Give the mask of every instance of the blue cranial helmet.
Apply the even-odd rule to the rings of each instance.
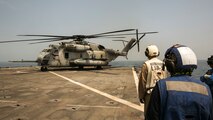
[[[207,60],[208,65],[212,65],[213,63],[213,55],[211,55]]]
[[[182,45],[176,44],[168,49],[165,54],[165,60],[164,58],[165,64],[169,72],[173,74],[177,73],[177,72],[181,74],[185,74],[189,72],[191,74],[192,71],[197,68],[197,58],[195,54],[189,47]]]

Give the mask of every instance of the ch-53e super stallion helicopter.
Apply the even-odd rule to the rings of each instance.
[[[72,39],[71,41],[63,42],[61,42],[57,44],[50,44],[48,48],[42,50],[39,54],[36,61],[19,61],[22,62],[37,62],[40,67],[41,65],[41,71],[47,71],[49,66],[50,67],[78,67],[82,70],[84,66],[94,66],[98,69],[101,69],[103,65],[104,66],[108,65],[108,63],[115,59],[119,56],[127,56],[129,50],[135,46],[137,43],[138,49],[139,52],[139,41],[147,34],[158,33],[156,32],[150,32],[138,33],[138,29],[124,29],[126,30],[121,30],[101,33],[97,34],[87,35],[74,35],[70,36],[48,35],[18,35],[21,36],[25,36],[42,37],[44,38],[36,39],[18,40],[4,41],[0,41],[0,43],[21,42],[32,41],[36,41],[38,42],[30,43],[31,44],[60,41],[64,40],[68,40]],[[130,41],[120,40],[116,40],[118,41],[122,41],[124,45],[124,48],[120,51],[106,48],[102,45],[85,41],[85,39],[98,38],[102,37],[103,38],[125,38],[125,36],[129,36],[130,35],[136,35],[136,39],[134,38],[133,37]],[[128,31],[137,31],[134,33],[127,33],[125,32],[130,32]],[[125,45],[124,41],[128,43]],[[122,33],[123,34],[118,34],[118,33]],[[137,35],[141,35],[140,37]]]

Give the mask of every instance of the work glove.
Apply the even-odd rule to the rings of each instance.
[[[144,103],[144,99],[140,99],[140,102],[143,103]]]
[[[205,74],[204,77],[206,79],[210,79],[210,78],[212,75]]]

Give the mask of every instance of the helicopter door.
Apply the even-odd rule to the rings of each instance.
[[[65,51],[65,58],[68,59],[69,57],[69,53],[66,53]]]

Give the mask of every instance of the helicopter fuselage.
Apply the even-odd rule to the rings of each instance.
[[[115,59],[119,56],[126,56],[126,53],[129,51],[124,52],[126,51],[119,52],[121,51],[111,49],[107,49],[103,46],[98,44],[91,43],[84,41],[73,41],[69,42],[62,42],[57,45],[50,45],[49,48],[45,49],[39,54],[37,59],[38,65],[42,66],[41,71],[48,69],[45,67],[75,67],[77,66],[81,68],[85,66],[94,66],[99,67],[108,65],[108,63]],[[134,41],[136,40],[132,40],[131,45]]]

